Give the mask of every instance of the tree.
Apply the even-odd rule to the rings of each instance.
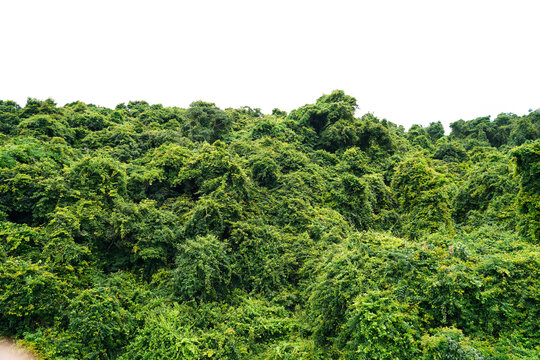
[[[439,121],[437,122],[431,122],[427,128],[426,127],[426,131],[430,137],[433,142],[437,142],[436,141],[444,136],[444,128],[441,122]]]
[[[211,235],[203,237],[198,237],[192,240],[187,240],[185,244],[181,245],[179,253],[176,260],[177,267],[174,273],[174,290],[177,297],[182,300],[208,301],[221,299],[230,291],[231,269],[230,258],[226,251],[225,243],[219,241],[216,237]]]
[[[516,161],[516,173],[521,176],[520,187],[520,191],[518,197],[519,209],[523,217],[520,223],[520,227],[522,234],[536,242],[540,241],[540,140],[536,140],[535,142],[524,145],[513,150],[512,154]]]
[[[225,112],[218,108],[215,104],[201,101],[196,101],[191,104],[186,113],[187,121],[184,127],[184,131],[187,136],[196,141],[206,141],[210,143],[220,139],[230,130],[232,123],[231,117]]]
[[[451,231],[452,225],[450,206],[450,200],[445,185],[447,181],[442,175],[438,173],[424,160],[418,157],[406,160],[399,164],[393,177],[391,187],[401,211],[406,217],[405,224],[406,222],[405,230],[411,237],[416,238],[423,234],[433,231],[446,229]]]
[[[20,121],[18,114],[21,108],[18,104],[13,101],[6,101],[0,100],[0,133],[8,134],[15,133],[16,127]]]
[[[62,138],[69,143],[73,142],[74,138],[74,131],[69,126],[65,120],[56,118],[50,115],[35,115],[24,120],[19,123],[18,127],[22,133],[37,136],[57,137]]]
[[[319,98],[315,104],[311,105],[307,105],[291,112],[288,117],[300,122],[303,125],[307,125],[313,127],[317,133],[322,132],[325,128],[341,119],[346,120],[350,120],[354,118],[354,112],[357,107],[356,99],[344,94],[344,92],[340,90],[335,90],[329,95],[324,95]]]

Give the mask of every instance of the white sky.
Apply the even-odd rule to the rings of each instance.
[[[326,1],[274,0],[164,1],[1,0],[0,9],[0,99],[12,99],[24,106],[27,97],[52,98],[60,105],[77,100],[112,107],[119,103],[135,100],[185,107],[199,99],[212,102],[223,108],[247,105],[269,113],[275,107],[288,111],[314,101],[324,93],[339,89],[357,98],[361,113],[370,112],[407,127],[414,123],[425,124],[439,119],[447,126],[450,122],[506,112],[526,114],[528,110],[540,107],[540,1],[508,0],[351,1],[341,0]]]

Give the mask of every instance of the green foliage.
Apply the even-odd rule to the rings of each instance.
[[[359,295],[354,300],[348,319],[338,337],[338,346],[343,347],[343,358],[348,359],[382,359],[413,358],[418,356],[419,351],[417,342],[418,332],[416,324],[417,318],[414,309],[388,297],[384,292],[378,291]]]
[[[12,222],[32,224],[42,223],[48,212],[54,209],[57,194],[51,193],[55,183],[55,178],[62,169],[74,156],[74,151],[61,141],[42,142],[33,138],[15,138],[11,142],[0,148],[0,211],[4,211]]]
[[[419,158],[413,158],[400,163],[392,179],[392,190],[401,211],[406,217],[405,233],[414,238],[416,238],[427,232],[439,230],[451,230],[452,226],[450,206],[450,201],[446,187],[446,179],[432,168],[429,165],[426,161]]]
[[[114,293],[107,287],[96,287],[82,292],[72,299],[67,310],[67,316],[69,320],[67,331],[72,334],[76,334],[77,341],[83,344],[83,349],[85,354],[84,358],[111,358],[114,354],[119,352],[126,343],[134,326],[133,321],[133,315],[123,308],[120,301]]]
[[[454,162],[459,163],[464,161],[468,159],[468,156],[466,152],[459,144],[452,142],[439,142],[436,147],[433,156],[434,159],[442,160],[446,162]]]
[[[255,162],[252,166],[252,177],[260,186],[264,186],[268,188],[272,188],[277,184],[279,176],[279,169],[277,163],[272,159],[267,158],[263,158]]]
[[[26,331],[34,330],[39,327],[45,327],[52,324],[67,301],[65,292],[70,286],[50,272],[47,265],[32,262],[16,257],[7,257],[0,265],[0,305],[1,309],[0,318],[2,325],[1,334],[10,336],[19,335]]]
[[[400,284],[396,281],[402,280],[408,269],[407,259],[410,255],[406,251],[400,250],[405,244],[399,239],[365,234],[364,236],[351,238],[343,244],[338,244],[330,250],[324,261],[316,269],[317,279],[307,289],[310,295],[308,301],[309,316],[316,340],[323,344],[336,338],[338,346],[345,350],[347,357],[384,358],[399,356],[412,357],[417,351],[414,339],[418,337],[416,318],[412,316],[415,312],[412,304],[401,303],[396,302]],[[382,289],[387,289],[391,286],[399,287],[393,292],[381,293]],[[403,316],[401,312],[412,314]],[[377,311],[381,307],[387,309]],[[396,263],[397,258],[402,262]]]
[[[182,300],[192,300],[203,301],[214,300],[223,295],[228,293],[231,282],[231,270],[230,257],[226,252],[225,244],[210,235],[205,237],[198,237],[193,240],[187,240],[185,244],[181,245],[178,256],[176,260],[176,268],[173,281],[176,296]]]
[[[249,221],[236,222],[233,227],[229,241],[229,246],[233,267],[233,280],[247,290],[252,292],[270,295],[286,290],[295,282],[299,266],[303,256],[302,251],[306,251],[302,247],[307,239],[303,237],[296,237],[290,234],[281,232],[276,227],[255,220]]]
[[[222,110],[212,103],[197,100],[186,109],[132,101],[110,109],[77,101],[59,108],[53,100],[29,99],[23,108],[12,101],[0,101],[0,336],[10,337],[34,350],[43,359],[524,359],[536,359],[540,353],[540,254],[538,250],[540,203],[540,113],[534,110],[523,116],[508,113],[452,123],[449,137],[439,121],[406,129],[368,113],[357,117],[357,99],[337,90],[288,113],[275,108],[269,116],[250,106]]]
[[[394,144],[388,128],[374,116],[370,114],[366,114],[361,119],[341,119],[326,128],[321,134],[320,144],[329,151],[335,151],[345,147],[357,146],[363,150],[375,151],[379,151],[383,153],[392,153],[394,149]]]
[[[252,135],[253,139],[259,139],[264,137],[268,137],[277,139],[281,141],[290,142],[294,142],[298,139],[298,135],[291,129],[285,121],[281,120],[276,120],[269,118],[271,119],[263,119],[255,124],[252,129]]]
[[[517,184],[515,180],[511,175],[512,171],[507,157],[501,155],[496,152],[480,151],[472,158],[476,163],[472,165],[471,170],[458,192],[454,200],[454,215],[457,221],[461,223],[469,219],[483,215],[480,219],[481,223],[491,222],[508,223],[513,224],[512,219],[516,217],[514,204],[517,193]],[[497,206],[500,199],[504,201],[504,207]],[[480,157],[484,161],[478,161]]]
[[[322,345],[332,343],[340,347],[346,356],[353,358],[366,351],[370,355],[362,355],[368,358],[387,357],[416,358],[419,351],[430,352],[431,345],[423,342],[429,334],[421,330],[452,326],[469,335],[504,338],[513,332],[513,326],[518,326],[536,347],[538,327],[536,323],[538,295],[533,291],[538,285],[538,253],[530,249],[508,248],[508,236],[488,232],[455,238],[441,237],[444,242],[432,237],[423,245],[405,242],[399,239],[372,234],[349,238],[345,243],[337,244],[322,258],[323,262],[316,267],[315,278],[306,289],[308,296],[308,317],[316,340]],[[382,307],[388,310],[373,311]],[[457,343],[452,346],[456,352]],[[485,258],[486,252],[492,256]]]
[[[19,116],[22,118],[28,118],[34,115],[40,114],[49,115],[57,114],[62,113],[60,109],[56,107],[56,104],[53,99],[49,98],[43,101],[33,98],[28,98],[26,105],[21,111]]]
[[[499,114],[494,122],[490,122],[490,117],[482,117],[468,121],[460,120],[451,124],[452,133],[450,134],[450,138],[465,141],[465,143],[479,145],[490,145],[496,147],[500,147],[504,145],[518,146],[529,140],[536,140],[540,134],[540,115],[539,111],[535,111],[525,116],[519,117],[511,113],[504,114]]]
[[[7,134],[12,134],[16,132],[16,128],[20,121],[19,114],[21,108],[18,104],[12,101],[6,101],[0,100],[0,133]]]
[[[514,150],[512,154],[516,161],[516,167],[517,173],[521,176],[520,189],[518,200],[520,207],[520,211],[523,215],[523,219],[520,224],[522,233],[536,242],[540,241],[540,141],[537,140],[533,143],[524,145]]]
[[[278,340],[295,328],[294,323],[287,318],[288,314],[283,308],[265,305],[262,301],[240,296],[236,304],[226,305],[221,305],[213,303],[201,304],[197,309],[187,305],[180,305],[176,304],[170,307],[159,307],[146,318],[145,324],[128,347],[126,353],[119,359],[234,359],[253,358],[262,353],[269,342]]]
[[[315,105],[308,105],[293,111],[289,114],[289,118],[299,121],[301,124],[313,127],[318,134],[327,127],[339,120],[353,120],[354,112],[357,107],[356,99],[344,94],[344,91],[336,90],[329,95],[324,95],[320,97]]]
[[[283,111],[278,108],[274,108],[272,111],[272,115],[278,116],[281,117],[285,117],[287,116],[287,112],[285,111]]]
[[[468,339],[465,338],[460,330],[453,328],[442,328],[435,331],[433,335],[426,335],[423,340],[424,350],[423,359],[430,360],[441,359],[464,360],[482,360],[487,358],[480,353],[480,352],[470,345]]]
[[[126,185],[127,181],[125,172],[122,165],[118,162],[110,158],[102,157],[86,157],[68,169],[66,175],[66,180],[70,187],[75,190],[75,195],[85,198],[89,198],[96,195],[105,200],[110,200],[116,197],[125,195],[127,191]]]
[[[191,139],[197,141],[206,141],[211,143],[222,138],[229,130],[232,124],[232,120],[228,114],[216,107],[214,103],[209,103],[201,101],[197,101],[192,103],[186,113],[187,120],[182,131]]]
[[[136,337],[127,348],[127,352],[119,359],[178,359],[201,358],[201,352],[199,348],[199,340],[192,330],[190,324],[184,324],[182,321],[184,309],[178,308],[162,313],[153,314],[145,320],[145,325],[139,332]]]
[[[35,136],[43,135],[51,138],[56,137],[62,138],[68,142],[72,142],[74,139],[74,132],[64,120],[60,120],[48,115],[36,115],[20,122],[18,126],[20,130],[21,134]]]
[[[444,128],[441,122],[439,121],[437,122],[431,122],[427,128],[426,127],[426,131],[429,136],[433,142],[437,142],[436,141],[444,136]]]
[[[520,118],[516,120],[515,124],[510,134],[510,143],[513,145],[520,145],[524,144],[528,140],[533,140],[537,139],[540,135],[540,117],[539,110],[535,112],[528,115],[530,116]]]
[[[209,194],[220,188],[233,192],[240,198],[245,197],[247,193],[248,180],[244,170],[239,163],[237,158],[230,154],[223,143],[217,142],[212,146],[206,145],[194,156],[190,158],[182,168],[178,178],[172,184],[180,186],[184,192],[196,197],[205,194]]]

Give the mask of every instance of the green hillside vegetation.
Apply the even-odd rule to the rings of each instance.
[[[214,104],[196,100],[186,109],[135,101],[110,109],[76,101],[59,108],[52,100],[29,99],[24,108],[13,101],[0,101],[0,337],[15,339],[44,359],[477,359],[540,359],[540,110],[520,116],[511,113],[453,122],[447,137],[440,122],[405,129],[370,113],[357,117],[357,99],[336,90],[288,114],[276,108],[269,116],[249,107],[221,109]]]

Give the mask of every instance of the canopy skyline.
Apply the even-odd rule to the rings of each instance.
[[[511,4],[496,1],[456,2],[444,5],[423,1],[408,2],[388,1],[378,3],[337,1],[330,6],[321,1],[265,2],[232,1],[225,4],[213,0],[194,3],[162,1],[150,6],[140,1],[93,2],[91,6],[59,0],[45,3],[34,1],[8,2],[0,29],[7,36],[4,47],[6,54],[0,61],[4,70],[0,87],[0,98],[24,104],[28,97],[41,99],[53,98],[60,106],[77,100],[111,108],[120,103],[139,100],[171,106],[187,107],[193,101],[201,100],[216,103],[220,108],[248,106],[270,113],[275,107],[288,111],[302,106],[335,89],[341,89],[358,99],[359,114],[370,113],[408,128],[413,124],[427,125],[434,121],[441,121],[447,129],[451,122],[510,112],[522,115],[540,106],[540,72],[537,67],[540,57],[536,42],[535,16],[540,6],[533,1],[518,1]]]

